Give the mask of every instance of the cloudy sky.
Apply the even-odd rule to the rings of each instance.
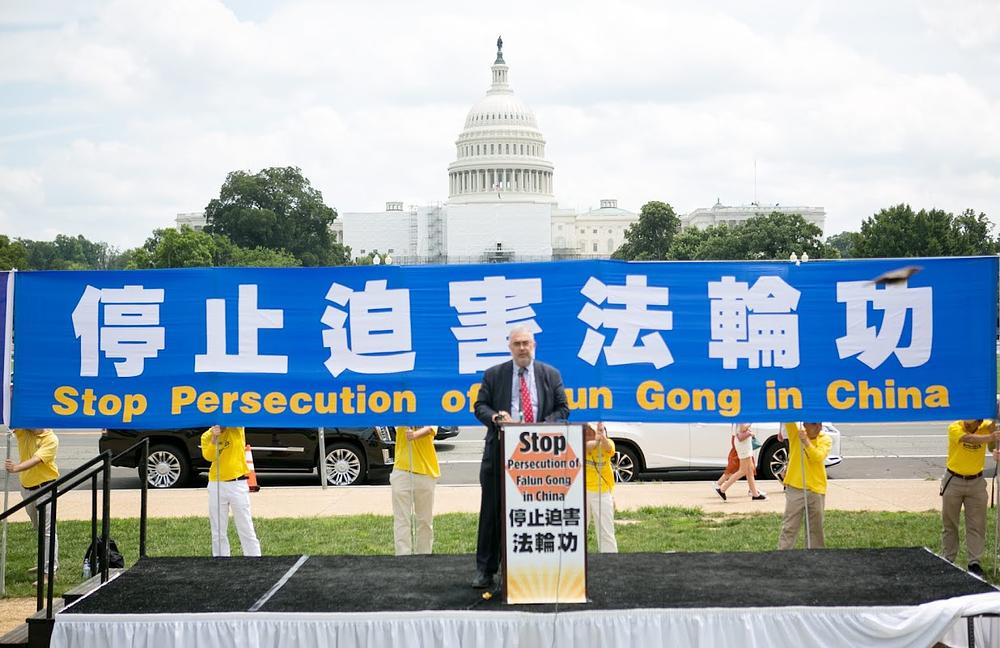
[[[852,228],[880,208],[900,202],[955,211],[971,207],[1000,220],[1000,4],[994,0],[643,2],[350,2],[243,0],[85,0],[3,0],[0,11],[0,234],[47,240],[62,232],[127,247],[140,245],[154,228],[170,226],[178,212],[200,211],[217,193],[228,171],[297,165],[338,211],[377,210],[389,199],[418,205],[447,199],[447,170],[466,112],[488,89],[497,34],[503,35],[513,88],[536,113],[555,170],[556,194],[562,207],[588,208],[609,197],[635,212],[648,200],[665,200],[681,214],[714,202],[822,205],[827,211],[827,235]]]

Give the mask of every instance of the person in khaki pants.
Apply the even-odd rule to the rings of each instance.
[[[803,517],[808,513],[806,548],[824,548],[825,536],[823,527],[827,484],[825,461],[832,448],[832,439],[824,432],[821,422],[804,422],[801,427],[795,422],[784,423],[782,436],[787,437],[789,462],[784,479],[785,491],[785,509],[778,544],[779,550],[794,549]]]
[[[394,543],[396,555],[431,554],[433,546],[433,505],[436,482],[441,475],[433,441],[437,431],[437,426],[425,426],[418,428],[396,426],[395,465],[390,477],[394,518]]]
[[[942,551],[945,559],[954,563],[959,550],[959,521],[961,510],[965,508],[966,541],[969,573],[984,578],[984,573],[980,563],[985,547],[987,500],[986,481],[983,476],[987,446],[996,442],[1000,437],[994,422],[976,419],[957,421],[949,425],[947,469],[941,481],[942,511]],[[1000,450],[993,449],[994,460],[1000,458]]]

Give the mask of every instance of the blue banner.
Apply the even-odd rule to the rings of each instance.
[[[9,306],[10,297],[12,293],[13,285],[12,272],[0,272],[0,325],[2,325],[2,332],[0,332],[0,372],[2,372],[0,391],[0,424],[7,425],[10,417],[11,359],[11,342],[12,312]]]
[[[535,331],[538,358],[562,371],[573,420],[659,421],[902,421],[993,417],[995,408],[998,259],[976,258],[786,262],[625,262],[602,261],[398,267],[386,266],[278,269],[229,268],[91,272],[23,272],[18,275],[14,328],[16,339],[12,422],[23,427],[125,427],[150,429],[219,424],[296,427],[390,424],[474,424],[473,405],[483,369],[510,359],[506,336],[512,326],[523,323]],[[912,264],[921,268],[916,274],[875,281],[879,276]]]

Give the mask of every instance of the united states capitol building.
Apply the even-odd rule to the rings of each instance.
[[[448,201],[419,207],[397,201],[387,201],[382,212],[340,212],[333,226],[338,240],[351,248],[352,256],[387,255],[397,264],[440,263],[474,263],[504,261],[539,261],[574,258],[607,258],[624,243],[627,228],[639,219],[637,213],[619,207],[615,198],[600,199],[600,207],[583,212],[559,207],[555,197],[555,165],[547,157],[546,143],[533,111],[513,93],[501,42],[498,38],[496,58],[491,68],[492,82],[485,96],[471,107],[455,144],[455,159],[447,168]],[[682,224],[704,228],[714,224],[734,225],[750,217],[775,211],[798,214],[823,228],[826,212],[820,207],[764,205],[725,206],[717,202],[713,207],[694,210],[681,218]],[[206,222],[202,213],[177,214],[177,226],[203,227]]]

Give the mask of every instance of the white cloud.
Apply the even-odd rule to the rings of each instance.
[[[829,233],[858,227],[863,218],[896,202],[957,211],[969,206],[1000,217],[1000,86],[995,69],[1000,18],[993,2],[796,3],[776,0],[679,6],[649,1],[509,3],[501,13],[492,5],[426,3],[231,2],[184,0],[168,3],[116,0],[104,3],[39,3],[0,14],[0,59],[19,63],[0,67],[0,224],[5,234],[43,239],[65,232],[128,247],[141,244],[154,228],[171,226],[175,213],[203,209],[231,170],[294,164],[341,211],[372,210],[389,200],[422,203],[447,199],[446,170],[467,111],[488,88],[496,34],[502,32],[514,91],[535,110],[556,170],[556,196],[565,206],[588,207],[609,196],[635,211],[649,199],[669,200],[681,213],[720,200],[737,205],[754,199],[754,162],[759,201],[825,206]]]

